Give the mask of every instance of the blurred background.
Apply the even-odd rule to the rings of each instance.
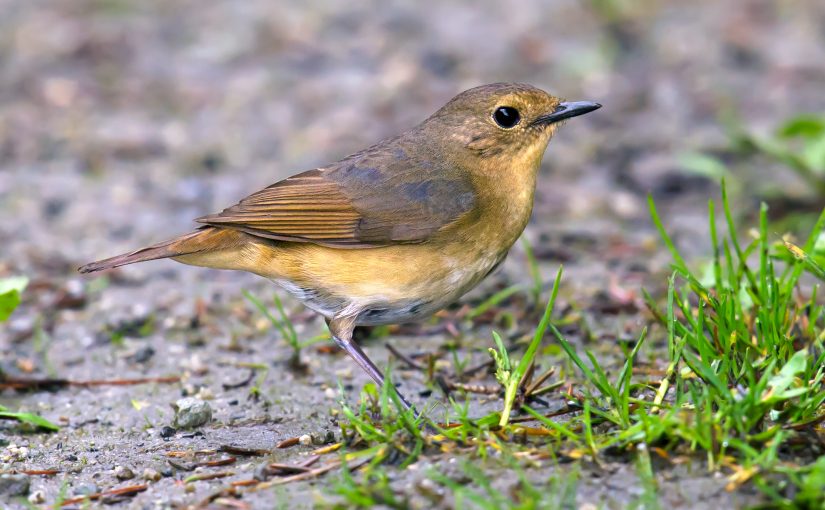
[[[644,195],[651,192],[677,210],[672,225],[690,229],[696,210],[702,218],[708,194],[718,194],[717,175],[729,171],[732,187],[746,190],[744,200],[783,197],[783,207],[822,201],[822,190],[770,156],[755,165],[737,135],[771,136],[785,122],[801,112],[825,113],[825,4],[818,1],[669,2],[624,0],[485,2],[315,2],[219,1],[131,2],[120,0],[1,1],[0,6],[0,252],[0,273],[52,271],[63,276],[75,265],[187,231],[193,218],[220,209],[255,190],[296,172],[330,162],[418,123],[455,94],[474,85],[498,81],[524,81],[567,98],[601,101],[604,110],[569,123],[552,143],[546,155],[531,233],[556,228],[602,234],[632,231],[649,225]],[[152,265],[152,271],[179,271],[174,264]]]

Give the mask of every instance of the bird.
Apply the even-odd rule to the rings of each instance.
[[[420,321],[459,299],[498,267],[526,227],[532,212],[537,176],[546,147],[563,121],[598,109],[602,105],[589,101],[565,101],[534,86],[518,83],[492,83],[461,92],[417,126],[328,165],[295,174],[246,197],[220,212],[195,219],[202,226],[179,237],[79,267],[80,273],[91,273],[138,262],[168,258],[189,265],[250,272],[271,280],[325,318],[333,340],[381,388],[385,376],[353,339],[354,327]],[[396,389],[401,404],[414,410],[408,400]]]

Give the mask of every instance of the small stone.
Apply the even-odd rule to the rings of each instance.
[[[325,397],[332,400],[336,399],[338,396],[338,394],[333,388],[329,387],[324,392]]]
[[[212,418],[212,409],[208,403],[199,399],[190,397],[179,399],[174,406],[176,410],[175,422],[175,426],[179,428],[189,429],[201,426],[210,422]]]
[[[37,490],[30,494],[27,500],[32,504],[41,504],[46,501],[45,492],[42,490]]]
[[[76,486],[73,490],[73,494],[76,496],[87,496],[99,493],[99,489],[97,485],[92,483],[83,484]]]
[[[197,466],[193,463],[186,462],[179,460],[169,458],[171,459],[167,459],[167,463],[174,468],[178,470],[183,471],[189,472],[195,470]]]
[[[10,443],[7,448],[7,451],[11,458],[16,458],[19,460],[23,460],[27,458],[29,454],[29,448],[25,446],[19,446],[14,443]]]
[[[161,480],[161,474],[156,470],[152,468],[145,468],[143,472],[142,479],[149,481],[153,481],[155,482]]]
[[[256,467],[253,472],[253,478],[258,481],[265,481],[272,477],[272,471],[269,467],[269,465],[265,463],[266,464],[261,464]]]
[[[311,445],[313,444],[312,438],[310,434],[305,434],[299,437],[299,443],[306,446]]]
[[[351,367],[347,367],[347,368],[340,369],[335,371],[335,374],[337,378],[346,379],[352,379],[353,377],[353,371]]]
[[[214,394],[210,388],[206,387],[201,387],[198,392],[195,396],[202,400],[212,400],[215,398]]]
[[[132,358],[136,363],[144,363],[150,360],[155,353],[153,347],[147,345],[140,348],[135,352]]]
[[[160,432],[160,436],[163,438],[170,438],[174,436],[177,432],[178,431],[174,428],[169,426],[163,426]]]
[[[126,466],[117,466],[114,470],[115,477],[119,480],[129,480],[135,478],[135,474],[132,469]]]
[[[0,476],[0,495],[10,497],[25,496],[29,493],[30,485],[30,480],[28,476],[23,474],[4,474]]]
[[[318,446],[328,444],[335,443],[335,437],[333,431],[323,431],[325,432],[314,433],[310,434],[311,438],[311,444]]]
[[[199,355],[192,355],[188,360],[184,360],[181,364],[183,368],[195,374],[200,375],[207,373],[210,367],[203,361]]]
[[[87,299],[83,283],[79,280],[71,280],[66,283],[65,288],[59,293],[56,300],[51,306],[57,309],[81,309],[87,304]]]
[[[431,501],[435,502],[439,502],[443,500],[445,496],[445,492],[443,488],[432,480],[430,479],[421,479],[416,485],[417,491]]]

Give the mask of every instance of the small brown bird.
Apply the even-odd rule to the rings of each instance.
[[[335,341],[379,386],[383,384],[383,374],[352,339],[354,326],[406,322],[426,317],[461,297],[492,272],[502,261],[527,224],[532,211],[537,172],[544,152],[560,121],[596,110],[602,105],[591,102],[567,102],[526,84],[498,83],[473,88],[458,95],[418,126],[327,166],[297,174],[249,196],[221,212],[196,219],[205,225],[190,233],[146,248],[82,266],[78,271],[88,273],[149,260],[167,258],[197,266],[248,271],[270,279],[325,317]]]

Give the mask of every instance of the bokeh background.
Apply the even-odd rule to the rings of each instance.
[[[748,137],[770,137],[788,119],[805,112],[825,114],[825,4],[820,0],[676,1],[631,0],[549,1],[244,1],[0,0],[0,277],[21,273],[32,280],[23,305],[9,323],[0,325],[0,364],[6,372],[52,373],[74,378],[183,373],[198,385],[216,387],[216,416],[225,422],[277,413],[287,424],[245,428],[243,434],[265,442],[318,418],[310,404],[334,405],[318,387],[333,386],[349,362],[342,358],[315,360],[313,376],[298,385],[289,374],[267,384],[267,393],[281,395],[272,409],[229,407],[233,394],[219,392],[221,380],[243,376],[205,363],[231,356],[221,347],[241,339],[248,359],[276,365],[289,351],[264,336],[239,292],[245,288],[269,297],[272,287],[253,276],[190,268],[164,261],[125,268],[101,280],[82,279],[73,271],[78,265],[186,232],[196,217],[219,210],[258,189],[298,171],[328,163],[418,123],[461,90],[484,83],[509,80],[529,83],[569,99],[599,101],[605,108],[567,123],[550,145],[542,169],[533,220],[526,233],[550,278],[560,262],[566,264],[565,298],[623,311],[621,300],[668,266],[647,211],[646,194],[656,197],[669,228],[688,255],[707,256],[706,200],[719,195],[718,177],[726,176],[738,211],[747,216],[762,199],[771,203],[771,214],[800,232],[825,199],[822,191],[776,159],[755,154]],[[128,458],[139,467],[149,461],[137,453],[118,449],[123,440],[106,423],[142,439],[145,420],[168,421],[168,405],[180,390],[113,389],[29,396],[17,403],[75,423],[95,416],[97,441],[112,448],[95,454],[105,481],[109,467]],[[528,278],[520,246],[505,266],[479,293]],[[157,327],[114,347],[108,340],[114,328],[148,322]],[[603,326],[613,335],[636,334],[644,320],[632,312]],[[592,488],[618,494],[632,483],[621,480]],[[178,330],[195,315],[207,326],[197,332]],[[307,318],[302,335],[318,333],[322,323]],[[376,359],[387,360],[382,344],[366,345]],[[136,398],[149,402],[140,413],[128,402]],[[81,439],[61,436],[70,450]],[[167,500],[186,497],[171,488]],[[365,382],[355,373],[355,388]]]
[[[682,154],[725,147],[727,140],[720,117],[735,114],[749,130],[767,132],[795,113],[825,110],[825,7],[818,1],[673,2],[612,0],[491,2],[243,2],[5,1],[0,2],[0,198],[4,220],[0,225],[5,263],[29,271],[32,249],[47,258],[73,264],[188,230],[191,218],[219,209],[252,191],[295,172],[332,161],[418,123],[460,90],[495,81],[525,81],[567,98],[597,100],[606,106],[598,113],[569,123],[550,147],[545,163],[535,223],[559,223],[572,219],[646,220],[643,198],[647,191],[677,197],[697,182],[679,166]],[[737,176],[742,183],[779,182],[788,195],[804,194],[804,185],[790,173],[777,175],[752,169]]]

